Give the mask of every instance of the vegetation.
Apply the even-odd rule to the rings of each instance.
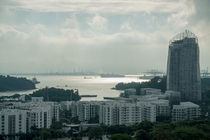
[[[19,78],[10,76],[6,76],[0,75],[0,92],[9,91],[17,91],[28,90],[35,89],[35,85],[32,81],[25,78]]]
[[[139,82],[123,83],[117,83],[119,84],[115,85],[115,88],[113,89],[119,90],[123,90],[131,88],[135,88],[137,92],[137,95],[140,94],[140,89],[143,88],[154,88],[161,89],[162,92],[165,92],[166,90],[166,81],[167,77],[166,76],[162,77],[157,76],[153,78],[149,81],[140,83]],[[201,79],[201,85],[202,93],[206,92],[206,91],[210,90],[210,78],[205,78]]]
[[[140,84],[140,82],[136,82],[126,83],[121,82],[116,85],[115,86],[113,89],[119,90],[123,90],[131,88],[137,88]]]
[[[207,119],[193,120],[189,120],[177,122],[157,122],[153,123],[148,121],[145,121],[135,125],[131,126],[120,125],[118,126],[102,126],[89,129],[87,133],[88,133],[89,138],[94,139],[100,139],[102,135],[107,135],[110,140],[189,140],[187,139],[196,140],[206,140],[210,139],[210,120],[206,118]],[[96,133],[93,132],[98,132]]]
[[[18,98],[22,95],[19,94],[15,94],[11,96],[2,96],[1,95],[0,100],[2,99],[9,98],[14,98],[12,99],[17,98]]]
[[[89,129],[88,134],[89,140],[94,139],[94,140],[98,140],[98,139],[102,140],[103,130],[101,127],[93,127]]]
[[[73,90],[69,90],[54,88],[46,88],[48,87],[41,89],[32,93],[31,96],[34,97],[44,97],[44,101],[58,101],[56,102],[65,101],[76,101],[80,100],[80,97],[77,89],[76,91]]]
[[[131,126],[120,125],[116,126],[108,126],[100,125],[102,126],[93,127],[81,132],[76,136],[77,139],[82,137],[83,136],[88,136],[90,140],[96,140],[101,139],[103,135],[107,135],[110,140],[189,140],[187,139],[196,140],[209,140],[210,138],[210,119],[208,118],[202,118],[204,119],[194,120],[190,120],[175,122],[154,122],[145,121],[135,125]],[[50,128],[46,128],[40,129],[34,127],[31,129],[31,133],[25,134],[18,134],[20,140],[30,139],[33,140],[46,140],[58,138],[71,137],[75,137],[72,133],[62,131],[62,124],[59,122],[54,122]],[[0,136],[0,139],[4,137]]]
[[[129,131],[122,133],[123,132],[116,132],[117,128],[118,127],[119,131],[122,127],[122,126],[109,126],[109,130],[115,130],[111,132],[107,131],[107,133],[111,135],[110,139],[113,140],[118,140],[116,136],[124,138],[125,137],[127,137],[126,140],[130,140],[133,136],[136,140],[189,140],[187,139],[196,140],[205,140],[210,139],[210,132],[209,134],[210,128],[210,120],[194,120],[190,121],[183,121],[171,123],[157,123],[159,122],[154,123],[148,122],[146,121],[131,127],[129,126],[124,126],[123,125],[124,129],[130,130]],[[121,134],[125,134],[124,136]],[[114,129],[111,128],[114,127]]]
[[[112,140],[133,140],[135,139],[130,136],[131,135],[125,134],[114,134],[110,136],[109,139]]]
[[[116,84],[114,89],[119,90],[123,90],[131,88],[135,88],[136,90],[136,94],[138,95],[142,94],[139,92],[141,92],[141,88],[154,88],[161,89],[162,92],[165,92],[166,90],[166,76],[162,77],[157,76],[159,77],[155,77],[150,80],[150,81],[139,83],[139,82],[123,83],[118,83],[117,86]]]

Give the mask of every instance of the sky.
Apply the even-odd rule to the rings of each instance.
[[[29,73],[70,72],[75,71],[109,73],[138,73],[154,69],[165,72],[166,68],[168,52],[168,45],[171,38],[186,29],[188,29],[197,35],[200,49],[200,64],[201,70],[210,67],[209,59],[210,59],[210,2],[209,0],[138,0],[0,0],[0,73]]]

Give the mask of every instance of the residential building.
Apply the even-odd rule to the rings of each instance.
[[[156,106],[156,114],[157,112],[156,116],[170,116],[170,110],[169,101],[167,100],[161,99],[159,100],[151,101],[151,105],[152,104]]]
[[[0,135],[13,135],[19,133],[25,133],[28,131],[26,130],[28,123],[27,125],[27,120],[26,122],[28,115],[27,117],[27,112],[26,110],[10,109],[2,109],[0,112]]]
[[[132,125],[136,123],[143,122],[141,121],[147,120],[153,122],[157,121],[156,120],[156,106],[149,103],[141,102],[134,103],[124,102],[104,102],[104,103],[100,105],[99,122],[106,125]]]
[[[173,105],[172,114],[172,119],[173,121],[186,120],[191,120],[199,117],[200,115],[200,109],[199,105],[195,104],[191,102],[181,102],[180,105]]]
[[[147,95],[158,94],[162,94],[161,90],[160,89],[152,88],[141,88],[141,95]]]

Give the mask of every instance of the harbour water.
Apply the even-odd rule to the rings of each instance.
[[[122,82],[126,83],[133,82],[140,82],[145,81],[147,80],[140,79],[136,76],[114,77],[115,78],[109,77],[103,78],[99,76],[63,76],[57,75],[59,76],[36,76],[37,80],[41,82],[35,86],[38,89],[26,91],[12,92],[0,92],[0,96],[9,96],[15,94],[29,94],[33,93],[33,91],[43,88],[47,87],[51,87],[67,89],[78,89],[80,95],[97,95],[97,97],[85,97],[80,100],[86,101],[95,100],[103,100],[103,97],[118,97],[121,91],[110,89],[112,88],[118,83]],[[21,77],[25,77],[29,79],[31,79],[35,76],[18,76]]]

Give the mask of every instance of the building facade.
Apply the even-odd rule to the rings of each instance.
[[[139,123],[146,120],[148,121],[155,122],[156,120],[156,106],[152,104],[148,103],[139,102],[135,103],[121,102],[107,102],[100,105],[99,122],[99,123],[107,125],[132,125],[136,123]]]
[[[26,121],[28,116],[27,115],[27,111],[23,110],[13,109],[4,109],[0,111],[0,135],[13,135],[19,133],[25,133],[27,132],[26,128],[27,124]]]
[[[72,115],[72,117],[78,117],[78,120],[82,122],[88,121],[92,119],[98,118],[99,116],[99,108],[100,102],[94,101],[77,101],[79,102],[71,101],[64,101],[66,102],[62,102],[62,109],[65,110],[70,110]]]
[[[168,58],[167,71],[167,90],[179,91],[181,94],[181,100],[184,101],[189,101],[196,102],[201,101],[201,81],[200,74],[199,53],[198,38],[191,32],[187,30],[183,33],[181,33],[177,35],[170,41],[169,46]]]
[[[59,106],[57,103],[53,102],[46,102],[38,101],[40,102],[34,101],[32,102],[23,103],[19,102],[9,102],[1,103],[0,114],[0,135],[14,135],[20,133],[27,133],[31,131],[31,127],[42,128],[50,128],[51,125],[53,121],[58,121],[59,119]]]
[[[172,114],[172,121],[187,120],[191,120],[199,117],[200,115],[200,109],[199,105],[195,104],[191,102],[181,102],[180,105],[173,105]]]

